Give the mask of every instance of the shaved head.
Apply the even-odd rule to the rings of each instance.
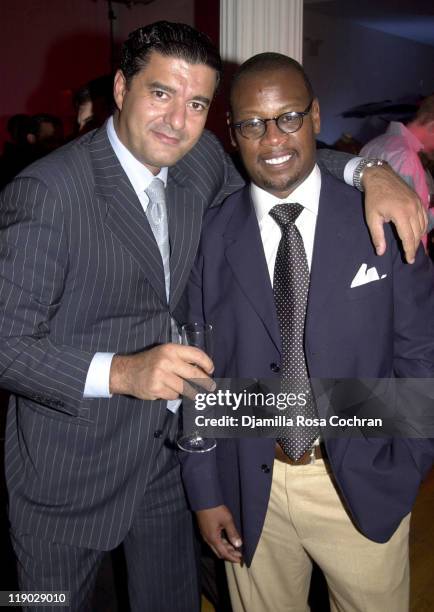
[[[253,76],[278,70],[294,70],[301,76],[305,84],[308,95],[311,99],[315,97],[311,83],[300,63],[293,59],[283,54],[271,52],[266,52],[254,56],[250,58],[241,65],[234,75],[231,83],[230,100],[231,108],[233,100],[233,94],[239,83],[246,76]]]

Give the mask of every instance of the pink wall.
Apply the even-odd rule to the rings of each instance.
[[[71,129],[73,118],[71,99],[72,91],[90,79],[109,71],[110,67],[108,8],[105,0],[13,0],[2,3],[0,22],[0,37],[2,49],[2,59],[0,71],[1,92],[0,99],[0,151],[6,137],[5,128],[8,118],[14,114],[47,112],[61,116],[65,123],[67,132]],[[122,4],[113,3],[116,20],[114,26],[116,40],[122,41],[130,31],[141,25],[160,19],[194,24],[194,0],[157,0],[149,5],[136,5],[129,9]]]

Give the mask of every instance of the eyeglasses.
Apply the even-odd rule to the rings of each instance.
[[[313,98],[303,112],[287,112],[275,117],[264,119],[255,117],[254,118],[231,124],[231,126],[239,132],[245,139],[260,139],[266,132],[268,122],[273,121],[275,122],[280,131],[286,134],[296,132],[302,127],[304,117],[310,113],[313,102]]]

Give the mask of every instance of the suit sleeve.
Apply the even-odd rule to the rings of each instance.
[[[394,275],[394,318],[395,326],[394,367],[397,377],[418,378],[434,378],[434,269],[422,246],[420,246],[417,252],[415,264],[409,265],[402,262],[400,253],[396,252],[394,266],[396,271]]]
[[[191,509],[195,511],[211,508],[224,504],[224,500],[220,485],[219,477],[217,467],[217,449],[204,453],[189,453],[182,451],[179,452],[181,464],[182,477],[187,496]]]
[[[403,263],[401,255],[398,251],[394,257],[394,331],[395,335],[394,350],[394,372],[397,377],[407,381],[399,381],[398,406],[399,413],[407,422],[413,438],[403,440],[408,447],[422,477],[426,476],[432,465],[434,457],[434,439],[430,438],[432,434],[434,419],[434,269],[421,245],[417,253],[415,263],[411,265]],[[427,379],[426,383],[420,380],[413,381],[408,379]],[[424,430],[424,422],[429,424],[428,430]]]
[[[61,302],[68,270],[68,242],[61,206],[42,181],[29,177],[18,177],[0,195],[0,385],[15,394],[24,396],[52,408],[77,416],[83,404],[83,393],[87,372],[93,355],[72,347],[54,339],[51,330],[52,323]]]
[[[317,158],[319,163],[323,167],[333,176],[340,181],[344,181],[344,172],[346,164],[356,156],[346,153],[324,148],[324,149],[317,149]]]
[[[217,467],[217,448],[205,453],[189,453],[180,451],[179,456],[181,464],[182,476],[189,504],[194,511],[215,507],[224,503],[220,485]],[[188,321],[204,322],[202,295],[202,284],[203,258],[199,250],[185,293],[185,302]]]

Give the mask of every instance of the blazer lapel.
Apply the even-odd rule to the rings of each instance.
[[[96,132],[90,144],[90,151],[95,179],[95,191],[96,195],[103,198],[107,204],[106,225],[141,268],[155,291],[163,302],[167,304],[163,266],[160,252],[145,213],[139,200],[110,144],[105,125]]]
[[[207,204],[196,193],[187,177],[174,165],[169,171],[166,193],[166,198],[168,209],[168,223],[171,248],[170,269],[171,280],[170,303],[170,310],[173,311],[181,296],[192,268],[200,237],[203,213]]]
[[[318,214],[315,232],[315,237],[310,278],[310,285],[306,318],[306,329],[308,335],[315,327],[315,323],[324,324],[324,314],[327,310],[326,304],[331,293],[342,290],[342,277],[351,241],[351,227],[353,223],[353,213],[351,209],[352,203],[342,202],[342,196],[335,195],[331,178],[323,172]]]
[[[256,216],[249,192],[249,188],[245,187],[239,194],[240,201],[235,206],[233,216],[224,235],[226,246],[225,254],[229,265],[241,288],[260,318],[277,349],[281,352],[281,341],[273,294]]]

